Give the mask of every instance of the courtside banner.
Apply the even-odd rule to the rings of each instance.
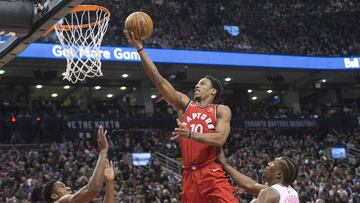
[[[193,64],[210,65],[227,66],[250,67],[288,68],[297,69],[339,70],[360,69],[360,57],[322,57],[294,56],[282,55],[260,54],[228,52],[208,51],[181,50],[164,49],[146,48],[146,50],[154,62],[158,63],[181,64]],[[61,45],[55,44],[33,43],[18,56],[24,58],[36,58],[59,59],[65,59],[64,54],[70,51],[63,49]],[[140,58],[137,52],[133,48],[127,47],[118,47],[102,46],[100,53],[101,60],[106,61],[133,62],[139,62]],[[92,56],[99,53],[92,53],[89,49],[84,48],[80,50],[83,57]]]
[[[244,127],[247,128],[313,128],[318,127],[319,123],[318,120],[314,119],[250,119],[248,120],[244,120]]]
[[[328,129],[341,128],[352,128],[357,126],[360,117],[353,117],[345,117],[323,118],[319,118],[317,119],[313,118],[309,118],[279,119],[245,119],[238,122],[240,126],[248,129],[267,128],[289,128],[287,129],[294,128],[324,128]]]

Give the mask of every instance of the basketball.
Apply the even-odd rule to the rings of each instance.
[[[136,40],[143,40],[148,38],[151,34],[153,30],[153,22],[150,16],[143,12],[134,12],[128,16],[125,22],[125,28],[129,33],[133,32]]]

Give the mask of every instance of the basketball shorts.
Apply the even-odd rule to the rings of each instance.
[[[183,173],[182,185],[183,189],[182,198],[182,203],[240,203],[236,197],[233,187],[229,182],[220,164],[216,163],[212,163],[200,168],[194,166],[186,167],[184,168]]]

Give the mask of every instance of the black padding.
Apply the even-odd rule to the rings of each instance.
[[[0,0],[0,32],[5,30],[5,33],[10,32],[15,32],[17,37],[18,36],[26,36],[32,29],[33,22],[34,16],[34,7],[32,2],[28,1],[13,1],[7,0],[9,1]]]

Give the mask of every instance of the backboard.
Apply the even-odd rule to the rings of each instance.
[[[0,68],[17,56],[20,53],[29,45],[34,41],[41,37],[48,29],[66,15],[72,9],[83,2],[85,0],[11,0],[0,0]],[[27,12],[23,12],[25,8]]]

